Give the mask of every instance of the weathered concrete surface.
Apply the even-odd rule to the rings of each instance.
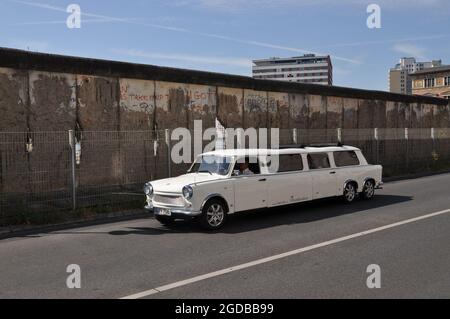
[[[358,107],[358,128],[362,129],[367,128],[374,128],[374,116],[376,105],[377,107],[376,101],[372,100],[359,100]]]
[[[423,128],[429,128],[433,127],[434,121],[433,116],[434,118],[434,112],[433,110],[435,106],[434,106],[430,104],[422,104],[422,112],[420,122],[420,127]]]
[[[120,79],[120,129],[124,131],[138,130],[154,130],[155,112],[155,85],[154,81],[148,81],[129,79]]]
[[[440,127],[438,128],[446,127],[450,121],[450,104],[448,105],[438,105],[433,108],[433,127]]]
[[[117,97],[119,93],[118,83],[118,79],[83,75],[78,75],[77,78],[78,89],[77,93],[78,103],[78,109],[77,120],[82,130],[87,131],[113,131],[119,129],[119,117],[120,119]]]
[[[156,105],[155,100],[156,98],[155,81],[149,81],[130,79],[119,79],[120,93],[120,131],[121,129],[119,145],[120,177],[119,184],[125,185],[144,180],[147,176],[150,178],[155,167],[155,158],[153,148],[153,140],[155,136],[149,132],[155,129],[156,113]],[[128,131],[141,131],[143,132],[128,133]]]
[[[342,120],[343,102],[343,98],[337,97],[327,97],[327,121],[326,128],[331,129],[342,128]]]
[[[0,132],[26,132],[28,129],[28,92],[27,88],[28,78],[27,72],[10,69],[0,68]],[[14,192],[21,191],[27,183],[27,176],[22,173],[28,171],[27,155],[25,149],[27,138],[26,134],[4,134],[0,136],[0,192]]]
[[[407,127],[414,128],[418,128],[421,126],[420,123],[421,118],[422,114],[422,104],[420,103],[410,103],[410,109],[409,126]]]
[[[242,89],[227,88],[223,87],[218,87],[218,106],[217,117],[221,124],[225,127],[242,127],[243,123],[243,112],[244,90]]]
[[[244,123],[243,127],[246,128],[252,127],[257,128],[264,128],[268,127],[268,99],[267,92],[263,91],[247,90],[247,88],[244,92]]]
[[[24,71],[10,69],[0,68],[0,132],[22,132],[27,131],[28,93],[27,87],[28,85],[28,72]]]
[[[315,95],[309,95],[309,105],[310,109],[309,114],[309,129],[315,129],[326,128],[327,122],[327,97],[323,96]]]
[[[76,128],[76,75],[72,74],[52,73],[37,71],[30,71],[29,75],[30,89],[29,87],[30,101],[30,117],[29,126],[32,131],[65,131]]]
[[[348,98],[344,98],[343,101],[344,108],[343,113],[343,123],[342,128],[347,129],[354,129],[358,127],[358,100],[356,99]]]
[[[275,127],[280,129],[288,129],[292,128],[290,118],[290,97],[288,93],[268,92],[268,127]]]
[[[33,192],[43,192],[51,190],[67,190],[69,183],[69,170],[70,164],[68,135],[66,131],[76,129],[76,90],[76,75],[72,74],[53,73],[36,71],[30,71],[29,76],[30,112],[29,127],[32,132],[60,131],[66,134],[63,134],[54,132],[37,134],[33,143],[33,152],[30,153],[29,160],[29,169],[32,173],[29,184]]]
[[[309,114],[310,110],[309,103],[309,96],[301,94],[290,94],[290,121],[293,128],[303,129],[307,129],[309,126]]]
[[[217,114],[217,110],[216,87],[212,86],[196,85],[192,84],[187,87],[187,92],[189,104],[188,105],[188,114],[189,128],[192,129],[194,125],[194,120],[202,120],[204,129],[205,128],[215,127],[215,121]]]
[[[176,83],[156,82],[156,125],[157,129],[174,129],[178,127],[182,127],[189,128],[189,116],[188,112],[189,98],[187,94],[187,90],[185,85]]]

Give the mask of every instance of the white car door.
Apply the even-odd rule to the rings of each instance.
[[[268,198],[270,207],[305,201],[310,200],[312,195],[311,174],[307,171],[305,171],[301,154],[283,154],[278,156],[278,169],[271,169],[272,174],[268,176]]]
[[[267,199],[267,175],[261,175],[260,173],[259,160],[256,164],[251,159],[250,168],[254,175],[241,175],[232,177],[234,185],[235,205],[235,211],[242,211],[266,207],[268,206]]]
[[[328,153],[311,153],[307,155],[310,172],[312,180],[312,195],[313,199],[323,198],[328,197],[332,197],[337,195],[337,183],[336,170],[331,167],[330,158]]]

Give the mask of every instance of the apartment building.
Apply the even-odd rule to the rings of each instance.
[[[427,62],[417,62],[415,58],[411,57],[405,57],[400,59],[399,63],[393,68],[389,72],[389,88],[390,92],[394,93],[407,94],[412,94],[412,82],[410,76],[410,74],[426,69],[442,66],[441,60],[434,60]]]
[[[255,60],[253,62],[253,68],[252,72],[255,79],[274,80],[315,84],[329,85],[333,85],[333,78],[332,65],[330,56],[317,56],[313,54],[307,54],[299,57],[285,58],[280,58],[276,57],[267,59]]]

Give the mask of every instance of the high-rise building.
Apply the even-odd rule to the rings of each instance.
[[[435,60],[427,62],[416,62],[416,59],[412,57],[408,58],[404,57],[405,58],[401,58],[399,62],[394,68],[390,69],[389,76],[389,88],[390,92],[396,93],[407,94],[412,94],[412,84],[409,74],[426,69],[441,66],[442,64],[441,60]]]
[[[253,78],[257,79],[274,80],[315,84],[332,85],[333,81],[332,65],[330,56],[317,56],[313,54],[307,54],[303,56],[288,58],[278,58],[276,57],[267,59],[255,60],[253,62]]]

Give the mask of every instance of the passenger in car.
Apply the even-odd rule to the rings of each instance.
[[[249,169],[249,163],[247,158],[244,163],[239,163],[239,175],[254,175],[254,172]]]

